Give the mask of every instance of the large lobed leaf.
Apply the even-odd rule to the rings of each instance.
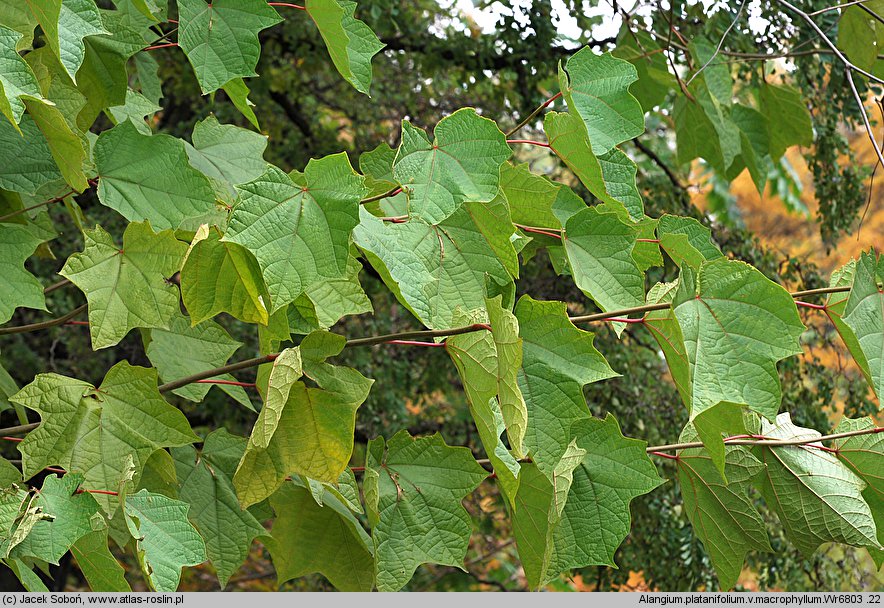
[[[83,291],[89,304],[90,330],[93,348],[98,349],[116,345],[135,327],[168,329],[170,320],[178,310],[178,289],[169,280],[179,269],[187,246],[176,240],[170,229],[155,234],[148,222],[129,224],[124,232],[122,248],[118,247],[111,236],[99,226],[84,232],[85,246],[83,252],[72,254],[59,274],[69,279]]]
[[[153,452],[161,447],[182,446],[199,440],[190,427],[184,415],[165,401],[157,390],[157,373],[154,369],[132,366],[125,360],[111,368],[100,386],[56,374],[39,374],[34,380],[9,399],[36,412],[41,418],[41,425],[29,434],[19,446],[25,478],[31,478],[46,466],[59,465],[69,472],[84,474],[84,488],[116,492],[131,474],[136,483],[146,461]],[[117,501],[111,496],[99,493],[96,498],[106,512],[112,513]],[[128,462],[134,465],[134,472],[130,472]]]
[[[462,568],[471,530],[470,517],[460,502],[487,477],[487,473],[473,458],[468,448],[447,446],[439,434],[415,439],[403,430],[386,442],[381,437],[370,441],[367,450],[366,471],[373,471],[364,478],[366,506],[372,526],[376,571],[376,584],[379,591],[398,591],[410,580],[416,568],[423,563],[434,563]]]
[[[319,159],[311,159],[304,174],[291,176],[272,166],[258,179],[237,187],[239,197],[223,240],[241,245],[254,254],[261,268],[272,302],[271,313],[294,301],[312,284],[320,279],[340,278],[346,275],[351,231],[359,223],[359,202],[365,193],[364,178],[353,171],[345,152]]]

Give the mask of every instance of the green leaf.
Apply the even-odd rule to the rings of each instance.
[[[174,592],[178,586],[182,567],[196,565],[206,560],[206,547],[203,539],[187,518],[189,506],[182,502],[143,490],[126,498],[125,511],[126,523],[131,534],[136,539],[139,561],[152,589],[161,592]]]
[[[633,498],[648,493],[663,482],[645,451],[646,442],[624,437],[616,420],[609,414],[605,420],[589,417],[575,422],[572,430],[576,440],[574,446],[556,468],[557,475],[542,477],[523,467],[529,478],[521,483],[514,525],[520,557],[524,551],[527,557],[526,574],[532,587],[539,587],[566,570],[591,565],[615,566],[614,553],[629,532],[631,519],[629,505]]]
[[[148,136],[152,135],[152,131],[151,127],[148,123],[150,118],[162,109],[159,105],[148,99],[143,95],[129,88],[126,93],[125,104],[107,108],[115,123],[128,121],[135,125],[139,132]]]
[[[87,144],[81,136],[73,130],[57,106],[29,96],[23,96],[23,100],[32,119],[45,138],[50,152],[66,182],[77,192],[81,192],[88,188],[87,178],[82,167],[87,158]]]
[[[307,12],[316,24],[337,70],[357,91],[369,95],[372,76],[371,59],[385,46],[365,23],[355,18],[354,14],[358,3],[345,0],[307,0],[305,4]]]
[[[257,76],[256,68],[261,49],[258,37],[259,32],[282,21],[276,11],[263,0],[214,0],[210,5],[203,0],[178,0],[180,18],[178,42],[193,67],[203,93],[208,94],[238,78]]]
[[[101,520],[101,527],[96,529],[77,540],[71,548],[71,553],[93,592],[130,592],[131,588],[125,578],[123,569],[109,550],[107,525]]]
[[[83,252],[72,254],[59,274],[69,279],[83,291],[89,304],[89,318],[93,349],[98,349],[116,345],[133,328],[140,327],[168,329],[171,317],[178,311],[178,291],[175,285],[167,280],[179,270],[187,246],[177,240],[171,231],[153,232],[149,223],[129,223],[124,234],[122,250],[115,244],[112,237],[99,226],[84,232],[85,246]]]
[[[417,567],[427,562],[462,568],[471,530],[470,517],[460,502],[489,475],[476,461],[466,447],[449,447],[438,433],[429,437],[414,438],[404,429],[384,444],[383,437],[370,441],[366,468],[375,471],[378,522],[371,529],[375,549],[376,583],[379,591],[395,591],[401,589],[411,578]]]
[[[168,329],[154,329],[149,331],[147,339],[146,354],[164,381],[171,381],[186,377],[224,365],[242,343],[232,339],[225,329],[213,321],[192,327],[188,319],[177,312],[169,320]],[[203,400],[213,384],[192,383],[176,389],[171,392],[191,401],[199,402]],[[219,384],[214,385],[248,408],[253,409],[250,400],[243,387]],[[234,377],[229,374],[214,377],[221,380],[236,381]]]
[[[770,147],[770,155],[773,161],[778,161],[787,149],[793,145],[808,146],[813,145],[813,132],[810,114],[800,92],[794,87],[765,84],[760,88],[759,99],[759,109],[767,118],[766,122]]]
[[[793,300],[785,289],[769,280],[758,270],[742,262],[719,258],[703,263],[697,273],[688,266],[682,267],[679,285],[673,301],[674,312],[683,333],[691,373],[691,399],[689,409],[692,420],[705,411],[722,403],[740,405],[773,420],[781,402],[781,390],[776,367],[777,361],[802,352],[798,340],[804,329]]]
[[[634,32],[625,21],[618,37],[616,48],[612,52],[613,56],[629,61],[636,69],[638,80],[629,87],[629,91],[640,103],[645,112],[650,111],[664,101],[667,94],[676,88],[676,80],[669,70],[668,62],[660,46],[648,32],[640,30]]]
[[[855,546],[880,547],[876,538],[876,528],[868,505],[861,495],[866,486],[865,482],[834,456],[811,445],[772,447],[756,447],[752,449],[766,467],[761,490],[767,504],[776,511],[787,537],[808,558],[823,542],[840,542]],[[819,432],[794,425],[788,413],[778,415],[774,425],[762,419],[761,433],[767,438],[779,440],[813,439],[820,436]]]
[[[294,377],[297,369],[292,369],[294,355],[285,357],[279,383],[274,377],[274,390],[267,396],[270,406],[262,409],[245,452],[234,477],[234,484],[241,503],[246,506],[254,504],[271,495],[292,472],[321,481],[336,482],[350,460],[353,447],[356,410],[366,400],[372,382],[353,369],[324,363],[325,359],[339,354],[345,345],[344,337],[326,332],[315,332],[304,338],[299,348],[304,374],[318,386],[309,386]],[[279,401],[290,380],[286,402],[280,408]]]
[[[500,187],[509,205],[512,221],[520,224],[543,228],[561,229],[561,224],[552,210],[554,204],[563,185],[552,181],[543,176],[532,173],[527,163],[516,165],[505,163],[501,167]]]
[[[682,95],[677,97],[673,112],[675,122],[677,142],[677,156],[679,164],[685,164],[698,157],[702,157],[718,172],[723,175],[741,153],[742,147],[741,132],[730,116],[730,109],[713,96],[709,89],[704,76],[698,76],[689,88],[694,100]]]
[[[876,42],[879,36],[877,30],[879,26],[874,15],[862,10],[861,6],[848,6],[842,11],[838,24],[838,30],[837,45],[852,62],[862,69],[871,70],[878,59],[877,47]]]
[[[544,474],[551,478],[555,468],[565,453],[573,436],[571,432],[572,422],[590,417],[582,390],[584,385],[617,376],[593,345],[594,334],[576,328],[568,319],[565,304],[561,302],[541,302],[524,295],[516,304],[515,311],[523,344],[522,364],[518,374],[518,383],[528,409],[528,423],[525,439],[526,450]]]
[[[726,63],[719,61],[714,61],[718,53],[716,45],[704,36],[698,36],[690,44],[690,51],[697,63],[705,68],[702,72],[703,78],[702,83],[698,84],[698,88],[705,87],[714,101],[724,107],[729,107],[733,105],[733,80],[730,66]]]
[[[255,104],[248,99],[250,91],[242,78],[235,78],[222,86],[229,99],[240,112],[255,128],[260,130],[259,122],[253,110]]]
[[[22,475],[18,468],[17,468],[7,460],[0,458],[0,489],[8,488],[11,484],[20,484],[22,481]]]
[[[15,548],[24,541],[37,524],[45,520],[51,520],[52,516],[44,513],[41,506],[36,503],[36,497],[15,486],[0,490],[0,559],[7,559]]]
[[[126,121],[107,131],[102,132],[95,144],[94,155],[99,178],[98,197],[103,204],[117,211],[130,221],[148,220],[160,229],[195,228],[206,218],[218,215],[214,204],[215,195],[207,178],[188,164],[184,142],[168,135],[143,135],[131,122]]]
[[[0,111],[17,130],[18,124],[21,120],[25,107],[22,96],[30,96],[41,100],[42,95],[34,73],[18,52],[17,45],[23,37],[21,33],[9,28],[4,25],[0,25]]]
[[[221,236],[217,230],[204,225],[198,229],[184,262],[181,272],[181,293],[184,304],[191,317],[191,323],[196,325],[222,312],[226,312],[244,322],[265,325],[269,322],[269,313],[267,309],[270,299],[258,263],[250,252],[238,244],[221,241]]]
[[[627,61],[614,57],[609,53],[598,55],[589,47],[584,47],[568,59],[564,67],[559,66],[559,78],[561,90],[571,112],[575,114],[583,121],[595,155],[602,155],[623,142],[633,139],[644,132],[644,115],[641,105],[629,92],[629,86],[638,79],[636,68]]]
[[[587,208],[572,216],[567,222],[562,239],[574,279],[578,287],[604,311],[640,306],[644,300],[644,276],[633,257],[637,234],[635,227],[625,223],[615,214],[602,212],[597,208]]]
[[[512,277],[495,254],[466,209],[462,207],[437,227],[416,219],[403,223],[386,224],[365,211],[361,211],[361,222],[354,232],[354,240],[399,300],[426,326],[435,329],[457,326],[454,320],[458,307],[463,311],[485,307],[486,277],[501,287],[512,285]]]
[[[645,217],[642,198],[636,186],[637,165],[618,148],[613,148],[607,152],[597,157],[602,171],[606,191],[609,196],[623,205],[633,220],[638,221]]]
[[[653,335],[665,357],[672,379],[686,407],[690,412],[691,402],[691,385],[690,364],[687,353],[687,347],[685,343],[681,328],[671,307],[662,310],[647,312],[644,317],[644,325]],[[657,283],[649,291],[646,298],[646,304],[671,304],[678,288],[678,280],[668,283]]]
[[[93,0],[27,0],[44,31],[47,44],[59,58],[65,70],[72,80],[76,83],[76,75],[85,58],[86,49],[84,41],[85,37],[111,33],[104,29],[98,8]]]
[[[870,386],[873,386],[868,362],[852,328],[845,323],[843,317],[850,294],[849,290],[847,293],[839,292],[828,294],[826,302],[826,314],[833,324],[841,339],[854,359]],[[858,260],[852,259],[843,266],[835,270],[831,275],[829,287],[842,287],[852,288]]]
[[[397,186],[392,171],[393,164],[397,153],[387,142],[383,142],[373,149],[362,153],[359,157],[359,168],[366,178],[365,184],[368,190],[368,197],[380,195],[388,192]],[[383,198],[379,203],[387,200]]]
[[[345,316],[361,314],[373,310],[370,300],[361,286],[358,276],[362,268],[355,255],[351,254],[348,260],[347,269],[345,277],[336,279],[328,279],[314,283],[307,288],[306,296],[313,305],[316,318],[316,325],[313,329],[321,328],[326,329],[332,326]],[[289,312],[294,309],[290,307]]]
[[[884,408],[884,257],[880,257],[873,251],[862,254],[856,265],[850,294],[843,312],[843,321],[850,329],[855,337],[854,348],[858,346],[862,353],[864,361],[858,359],[861,369],[878,397],[880,403]]]
[[[550,566],[550,573],[591,565],[615,566],[614,553],[630,530],[631,520],[629,506],[632,499],[651,491],[663,482],[645,451],[646,442],[624,437],[616,420],[610,413],[605,419],[591,418],[576,422],[572,428],[577,447],[587,452],[574,474],[562,515],[562,521],[556,529],[553,540],[556,550]],[[605,510],[599,509],[599,505],[605,505]]]
[[[185,445],[199,439],[192,431],[184,415],[165,401],[157,390],[157,375],[154,369],[130,366],[127,361],[122,361],[109,370],[101,386],[97,388],[88,383],[56,374],[40,374],[10,400],[37,412],[42,420],[40,426],[29,434],[18,447],[22,454],[24,478],[30,478],[47,466],[60,465],[70,473],[82,473],[85,479],[83,486],[88,489],[118,491],[121,483],[128,474],[127,459],[134,463],[134,482],[138,481],[144,463],[155,450],[164,447]],[[99,493],[95,497],[107,513],[112,513],[116,503],[108,496]]]
[[[0,188],[14,192],[31,195],[47,190],[56,185],[63,187],[62,176],[46,139],[30,115],[24,114],[18,127],[5,120],[0,120]],[[26,150],[28,154],[22,154],[21,150]]]
[[[30,592],[49,592],[47,587],[36,573],[20,560],[9,560],[7,564],[19,580],[24,588]]]
[[[62,477],[50,475],[43,480],[43,485],[34,502],[44,513],[52,518],[37,522],[23,541],[13,549],[11,556],[18,558],[32,557],[54,564],[58,564],[63,555],[82,537],[92,532],[92,520],[99,510],[99,505],[89,492],[75,493],[83,480],[83,475],[70,473]]]
[[[34,37],[34,31],[38,23],[27,3],[26,0],[9,0],[0,5],[0,22],[7,27],[18,32],[22,35],[15,47],[17,51],[23,51],[28,49],[33,45]]]
[[[877,533],[878,545],[884,545],[884,478],[879,473],[884,462],[884,435],[878,433],[835,439],[836,457],[867,484],[862,494],[865,501],[870,506]],[[877,424],[871,418],[851,419],[843,417],[834,433],[852,432],[875,429]],[[867,547],[879,570],[884,562],[884,550]]]
[[[133,24],[122,11],[100,11],[103,27],[113,35],[91,36],[85,39],[86,54],[82,65],[77,73],[77,89],[87,98],[87,103],[77,116],[77,125],[83,131],[87,131],[92,125],[99,114],[108,108],[125,104],[129,83],[127,68],[127,60],[146,46],[146,35],[150,36],[147,22]]]
[[[267,532],[253,515],[240,507],[230,477],[213,462],[211,456],[211,447],[217,431],[206,437],[206,448],[200,455],[190,446],[172,449],[180,485],[179,499],[191,506],[187,516],[205,540],[207,558],[215,568],[222,588],[226,586],[229,579],[245,561],[254,538]]]
[[[273,361],[265,392],[265,400],[261,415],[254,425],[250,440],[253,445],[259,448],[264,448],[268,447],[283,415],[291,390],[304,373],[300,351],[298,347],[284,349]]]
[[[438,224],[450,216],[466,201],[481,203],[490,201],[497,195],[500,177],[500,166],[512,153],[503,134],[494,121],[481,117],[472,108],[463,108],[444,118],[436,126],[432,143],[423,130],[415,127],[407,120],[402,122],[402,139],[393,167],[394,180],[402,184],[409,196],[409,213],[411,217],[422,219],[432,224]]]
[[[192,135],[193,146],[186,145],[187,154],[191,165],[220,186],[223,193],[232,201],[236,196],[235,186],[255,180],[263,174],[267,168],[267,164],[262,158],[267,145],[267,136],[233,125],[220,124],[213,114],[202,121],[196,123]]]
[[[546,114],[544,121],[544,130],[551,148],[560,159],[570,168],[583,184],[595,197],[604,202],[616,203],[615,199],[611,198],[606,189],[602,168],[598,158],[593,154],[585,128],[578,118],[570,114],[551,111]]]
[[[522,342],[517,321],[514,315],[502,307],[502,297],[486,298],[486,310],[477,315],[462,315],[462,324],[489,323],[492,331],[482,331],[453,336],[446,340],[446,350],[454,362],[463,383],[472,415],[487,455],[491,460],[499,482],[510,500],[515,496],[519,466],[516,459],[525,456],[523,444],[528,422],[527,408],[518,385],[517,373],[522,363]],[[503,444],[499,436],[506,429],[512,454]]]
[[[374,583],[374,562],[370,538],[356,518],[331,492],[325,491],[320,505],[312,498],[309,489],[295,481],[284,484],[269,501],[277,516],[271,532],[272,538],[265,541],[277,573],[279,583],[317,572],[323,575],[340,591],[370,591]]]
[[[734,587],[742,570],[746,554],[751,551],[771,551],[765,524],[753,501],[747,494],[750,483],[762,473],[764,467],[745,447],[727,446],[724,467],[728,482],[724,484],[716,465],[704,449],[689,449],[680,451],[675,462],[685,510],[694,530],[709,554],[718,576],[720,588],[727,590]],[[688,426],[679,438],[679,443],[696,441],[698,437],[692,426]]]
[[[240,199],[233,211],[224,240],[240,244],[254,254],[260,266],[272,300],[271,313],[296,300],[309,285],[322,278],[331,279],[345,277],[349,254],[350,234],[359,221],[359,203],[365,192],[363,178],[353,170],[345,153],[339,153],[319,160],[311,159],[303,175],[288,176],[273,165],[258,179],[238,187]]]
[[[693,218],[665,214],[659,218],[656,231],[661,247],[678,266],[686,264],[695,269],[699,269],[703,262],[723,257],[721,252],[712,240],[711,230]]]
[[[175,463],[169,451],[162,449],[154,452],[145,463],[143,471],[137,485],[133,486],[135,490],[146,489],[154,493],[162,494],[168,497],[177,499],[179,483],[175,468]]]
[[[0,223],[0,276],[3,276],[4,286],[0,293],[0,323],[6,323],[12,316],[17,307],[23,307],[46,310],[43,287],[36,277],[25,269],[24,264],[44,240],[26,225]]]
[[[732,179],[739,175],[745,166],[748,171],[760,196],[764,195],[767,179],[773,168],[773,164],[769,157],[770,147],[768,132],[768,118],[760,112],[750,107],[739,104],[734,104],[731,110],[731,118],[740,130],[741,146],[741,153],[728,170],[727,178]]]

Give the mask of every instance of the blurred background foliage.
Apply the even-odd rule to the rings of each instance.
[[[266,159],[287,170],[302,169],[310,158],[345,150],[356,167],[360,154],[385,141],[395,148],[402,118],[428,128],[459,107],[472,106],[504,127],[512,126],[557,91],[556,65],[586,43],[601,51],[613,49],[619,35],[612,23],[668,37],[671,23],[676,45],[700,37],[718,41],[741,9],[739,3],[627,3],[572,0],[512,2],[429,0],[360,0],[358,14],[387,46],[375,60],[371,100],[360,95],[331,68],[325,48],[315,29],[295,11],[283,14],[287,21],[262,33],[261,78],[248,81],[262,131],[271,137]],[[866,189],[873,156],[867,142],[852,132],[859,115],[839,70],[831,70],[830,54],[791,57],[790,62],[759,60],[758,52],[775,54],[820,44],[808,29],[786,17],[774,3],[753,2],[747,11],[768,23],[760,33],[737,27],[726,38],[736,85],[785,80],[799,88],[813,116],[815,146],[790,152],[772,171],[765,196],[759,196],[745,174],[733,182],[698,163],[679,166],[673,151],[668,95],[661,96],[644,137],[625,148],[639,166],[639,181],[648,215],[655,217],[665,212],[694,216],[713,228],[713,236],[727,255],[745,260],[784,285],[812,288],[826,285],[830,271],[866,246],[884,241],[884,212],[874,211],[865,218],[861,240],[854,235],[867,202],[881,209]],[[440,349],[378,347],[346,351],[346,364],[377,380],[357,419],[355,463],[366,440],[406,427],[413,434],[440,431],[449,444],[470,445],[481,458],[481,449],[454,366]],[[620,568],[587,568],[550,586],[559,590],[715,589],[714,572],[682,509],[678,483],[672,481],[633,503],[633,530],[615,558]],[[639,328],[618,339],[608,327],[598,327],[596,345],[622,377],[586,387],[587,403],[594,414],[616,413],[625,434],[656,444],[674,440],[688,419],[653,338]],[[833,347],[832,330],[812,311],[801,310],[807,325],[805,356],[782,362],[783,402],[797,424],[825,430],[841,415],[866,416],[878,409],[867,386],[850,360]],[[420,568],[409,590],[525,589],[502,500],[491,482],[466,500],[475,523],[466,572],[438,566]],[[828,546],[807,561],[784,540],[774,517],[769,517],[774,554],[752,555],[739,585],[746,590],[881,590],[883,580],[863,551]],[[139,335],[133,331],[115,350],[92,352],[86,328],[68,325],[45,332],[5,337],[1,345],[3,363],[20,385],[46,370],[97,382],[119,358],[149,366]],[[197,121],[213,112],[221,122],[250,126],[222,93],[205,98],[178,48],[153,52],[163,86],[162,111],[155,116],[154,130],[186,138]],[[333,331],[352,336],[388,333],[417,325],[369,267],[359,276],[376,313],[345,319]],[[574,315],[594,310],[572,282],[559,280],[542,248],[525,267],[517,288],[537,298],[565,300]],[[247,435],[254,416],[215,388],[201,405],[174,398],[200,433],[225,425],[231,432]],[[48,251],[30,268],[37,276],[50,277],[63,265],[64,253],[82,248],[81,236],[62,207],[51,210],[61,235],[53,244],[58,260]],[[248,562],[227,589],[274,589],[274,572],[258,542]],[[541,150],[525,148],[515,158],[570,184],[588,200],[592,199],[576,180]],[[86,218],[118,235],[126,222],[110,209],[85,201]],[[243,346],[238,357],[258,351],[254,329],[222,315],[219,320]],[[185,574],[182,590],[217,589],[217,579],[197,568]],[[58,289],[47,298],[50,310],[68,310],[77,305],[75,291]],[[332,589],[322,577],[311,576],[286,584],[283,589]],[[55,578],[71,590],[83,584],[64,564]],[[470,16],[488,8],[499,18],[491,30]],[[821,28],[832,33],[837,26],[837,10],[819,15]],[[675,267],[648,272],[648,284],[673,277]],[[40,320],[39,313],[19,309],[14,324]],[[670,64],[680,70],[691,59],[686,52],[673,52]],[[806,11],[824,9],[830,2],[802,2]],[[672,480],[675,471],[663,460],[661,473]],[[563,19],[579,35],[563,36]],[[15,458],[14,448],[3,446],[8,457]]]

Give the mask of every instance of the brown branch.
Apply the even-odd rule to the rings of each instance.
[[[63,316],[48,321],[20,326],[5,327],[0,327],[0,335],[8,335],[38,331],[61,325],[72,319],[87,310],[87,305],[83,304]]]
[[[686,186],[682,183],[671,168],[651,149],[636,138],[632,140],[632,143],[656,165],[664,172],[673,185],[682,190],[687,190]]]

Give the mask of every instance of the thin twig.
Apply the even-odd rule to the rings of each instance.
[[[44,295],[47,295],[58,289],[65,287],[73,283],[68,279],[63,279],[55,283],[44,288]]]
[[[562,97],[562,93],[560,92],[551,97],[534,110],[513,128],[505,133],[506,137],[508,137],[519,131],[524,127],[541,112],[547,107],[553,103],[558,99]]]
[[[854,5],[861,4],[870,0],[852,0],[852,1],[828,7],[809,13],[809,16],[814,16],[828,12],[849,7]]]
[[[880,84],[884,84],[884,80],[857,66],[850,61],[837,47],[826,34],[807,13],[801,10],[786,0],[776,0],[777,2],[786,7],[807,22],[825,44],[831,49],[833,53],[842,63],[848,69],[857,72],[865,76],[871,80]]]
[[[632,143],[664,172],[667,177],[672,184],[681,190],[686,190],[686,187],[675,174],[671,168],[651,149],[636,138],[632,140]]]
[[[401,186],[397,186],[384,193],[363,199],[360,202],[360,204],[364,204],[373,202],[377,201],[394,196],[402,192]]]
[[[87,310],[87,305],[84,304],[61,317],[56,318],[48,321],[20,326],[5,327],[0,327],[0,335],[7,335],[32,332],[50,328],[63,324]]]
[[[53,204],[62,201],[69,196],[77,194],[77,191],[72,189],[64,194],[46,201],[8,213],[0,217],[0,222],[5,222],[29,211]]]

